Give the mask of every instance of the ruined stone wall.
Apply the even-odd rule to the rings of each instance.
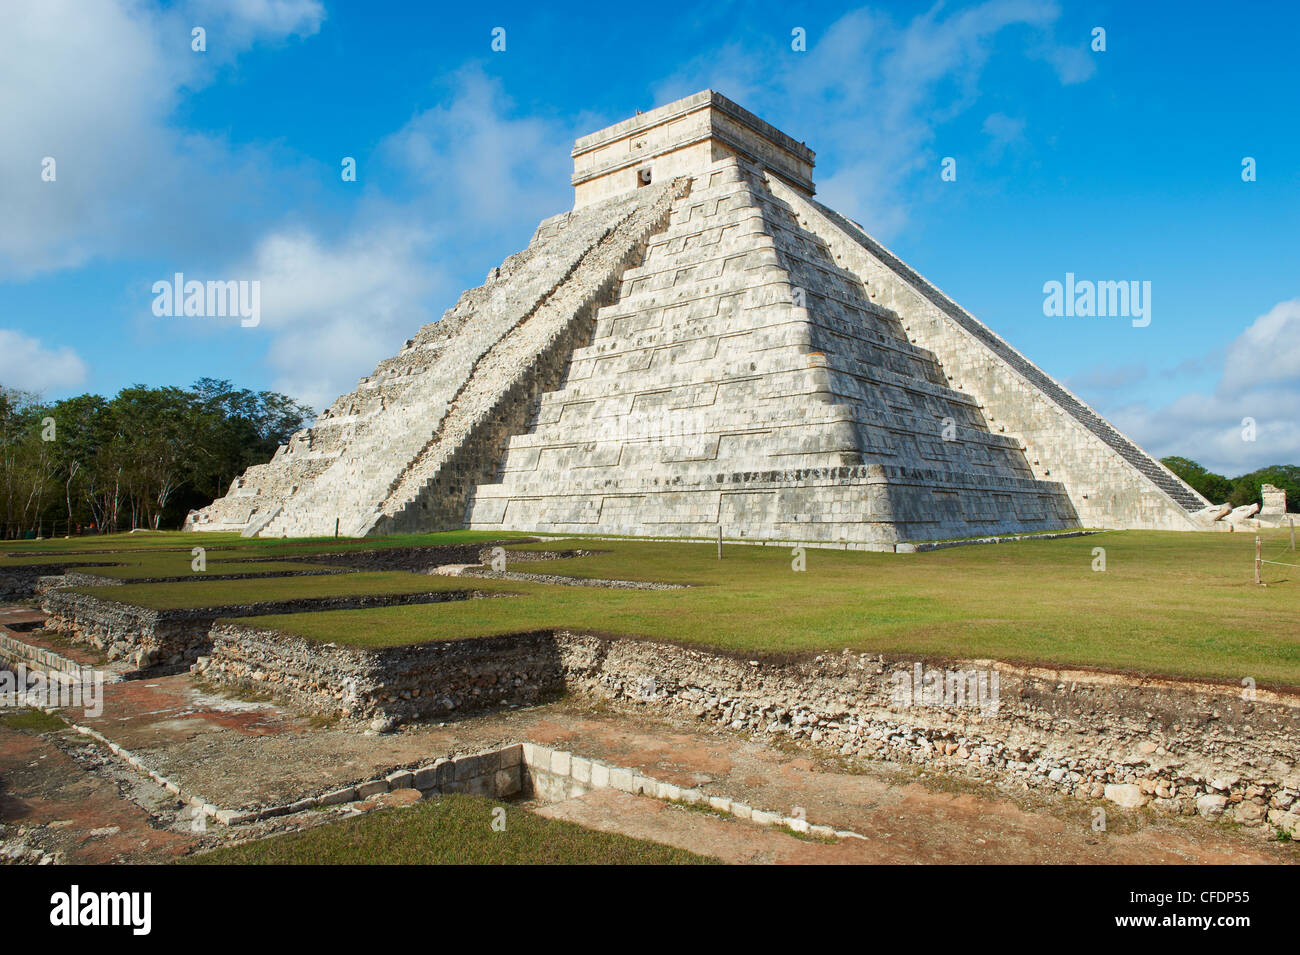
[[[752,659],[674,645],[562,631],[370,651],[326,645],[223,623],[214,629],[214,651],[198,670],[212,680],[271,688],[295,705],[390,723],[417,717],[449,718],[493,704],[532,702],[561,688],[773,741],[783,740],[842,757],[880,759],[1005,783],[1010,782],[1068,797],[1229,819],[1247,825],[1268,824],[1300,834],[1300,700],[1261,690],[1248,702],[1236,687],[1078,671],[1018,668],[982,660],[927,664],[847,652],[790,660]],[[925,696],[926,673],[965,673],[965,699]],[[974,691],[982,678],[983,700]]]
[[[167,610],[154,610],[71,590],[53,590],[42,596],[41,609],[49,616],[45,626],[105,651],[110,660],[128,659],[138,668],[181,665],[192,662],[211,647],[210,629],[217,618],[367,608],[494,596],[467,588],[462,591],[431,591],[426,593],[332,596]]]
[[[1256,701],[1242,701],[1240,688],[1177,681],[1143,680],[1081,671],[1021,669],[985,661],[951,663],[943,669],[997,673],[999,705],[994,713],[975,706],[899,705],[895,675],[914,675],[915,662],[844,652],[788,663],[732,658],[694,649],[565,633],[556,638],[564,652],[566,683],[601,696],[636,703],[756,736],[790,740],[844,756],[879,758],[1029,786],[1081,799],[1107,799],[1130,808],[1148,804],[1160,811],[1228,818],[1252,826],[1266,820],[1283,829],[1300,831],[1300,750],[1300,699],[1260,692]]]
[[[222,621],[211,629],[211,654],[200,659],[195,672],[216,682],[271,691],[307,710],[385,726],[410,720],[458,718],[499,706],[535,704],[563,689],[560,655],[550,631],[466,640],[439,641],[410,646],[372,649],[337,646],[271,630],[264,630]]]

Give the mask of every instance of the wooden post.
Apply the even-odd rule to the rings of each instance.
[[[717,556],[720,561],[722,558],[722,529],[720,523],[717,528]]]
[[[1289,518],[1290,530],[1290,539],[1291,551],[1295,552],[1296,548],[1295,527],[1294,518]]]
[[[1256,536],[1256,543],[1255,572],[1254,583],[1257,585],[1261,584],[1261,570],[1262,550],[1260,537]]]
[[[338,539],[339,534],[340,518],[336,517],[336,523],[334,533],[334,539]]]

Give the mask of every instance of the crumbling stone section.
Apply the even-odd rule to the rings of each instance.
[[[1286,526],[1288,519],[1286,490],[1270,484],[1262,484],[1261,489],[1262,506],[1257,515],[1260,526],[1271,527],[1277,527]]]
[[[59,584],[70,571],[68,563],[55,563],[48,564],[0,567],[0,602],[23,602],[32,600],[46,587]]]
[[[173,667],[191,663],[210,648],[209,630],[217,618],[378,607],[465,599],[490,595],[467,588],[463,591],[321,597],[175,610],[154,610],[71,590],[53,590],[42,597],[41,609],[49,616],[45,627],[104,650],[110,660],[126,659],[140,669],[152,666]]]
[[[1025,670],[985,661],[953,663],[942,671],[984,672],[986,685],[998,684],[996,711],[974,705],[924,705],[915,662],[844,653],[786,662],[739,659],[690,648],[561,632],[566,684],[602,697],[646,705],[756,736],[791,740],[843,756],[880,758],[1002,781],[1011,781],[1081,799],[1108,799],[1130,809],[1149,804],[1156,810],[1228,819],[1252,826],[1265,821],[1289,832],[1300,832],[1300,787],[1296,743],[1300,735],[1300,699],[1260,692],[1256,701],[1243,702],[1240,689],[1076,671]],[[907,679],[915,687],[911,706],[897,703],[898,689]]]
[[[272,630],[261,630],[226,621],[217,623],[211,630],[211,653],[198,659],[195,673],[214,682],[273,692],[301,708],[384,729],[411,720],[457,718],[506,705],[530,705],[546,699],[563,690],[559,656],[550,631],[462,640],[451,640],[388,648],[360,648],[320,642]]]
[[[1300,737],[1300,699],[1261,691],[1249,702],[1231,687],[1080,671],[1023,669],[982,660],[934,665],[848,652],[788,660],[735,657],[697,648],[566,631],[452,641],[374,651],[318,643],[221,623],[214,630],[213,654],[199,663],[198,673],[214,681],[270,688],[296,706],[372,721],[376,729],[414,718],[457,716],[495,705],[531,703],[563,689],[706,723],[761,739],[787,740],[844,758],[883,759],[1091,800],[1103,798],[1129,809],[1148,805],[1160,811],[1270,825],[1300,835],[1300,778],[1295,741]]]

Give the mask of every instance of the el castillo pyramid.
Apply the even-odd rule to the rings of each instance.
[[[1192,529],[1206,501],[1081,401],[850,221],[814,200],[813,151],[714,91],[704,91],[581,138],[573,145],[575,208],[541,222],[527,248],[507,258],[438,321],[429,324],[278,452],[234,481],[227,495],[190,516],[187,527],[265,536],[368,535],[461,528],[666,537],[713,537],[719,527],[728,539],[822,542],[891,550],[901,543],[1082,527]]]

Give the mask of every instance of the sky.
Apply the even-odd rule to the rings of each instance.
[[[55,398],[134,385],[186,385],[205,376],[287,393],[321,410],[527,241],[541,219],[572,207],[570,146],[576,137],[704,88],[716,89],[815,150],[817,198],[851,218],[1155,455],[1181,454],[1229,476],[1272,463],[1300,463],[1300,65],[1294,51],[1300,8],[1271,4],[1027,2],[820,4],[777,2],[642,4],[351,2],[325,0],[0,0],[0,384]],[[259,322],[155,314],[155,284],[179,273],[188,279],[260,282]],[[1046,285],[1075,280],[1150,283],[1149,319],[1045,314]]]

